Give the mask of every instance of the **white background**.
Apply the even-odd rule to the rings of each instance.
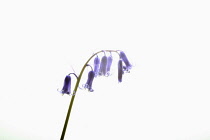
[[[30,1],[24,0],[1,0],[0,5],[0,108],[0,140],[59,140],[71,96],[63,96],[56,90],[62,88],[65,75],[74,70],[78,75],[86,60],[95,52],[105,49],[119,49],[124,51],[134,66],[130,73],[124,75],[123,82],[119,84],[117,80],[117,57],[112,65],[112,77],[101,77],[94,80],[93,87],[95,91],[91,93],[85,90],[78,90],[66,135],[66,140],[81,140],[85,139],[98,140],[111,140],[118,139],[129,140],[210,140],[210,67],[209,61],[210,29],[210,5],[207,0],[180,0],[172,1],[162,0],[158,1],[152,0],[143,1],[133,0],[108,0],[104,1],[98,0],[73,0],[69,1],[43,0]],[[84,74],[82,83],[86,81],[88,68]],[[72,86],[76,83],[73,77]]]

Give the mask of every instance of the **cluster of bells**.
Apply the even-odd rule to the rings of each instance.
[[[111,55],[107,57],[105,54],[101,59],[98,56],[99,55],[93,54],[97,56],[94,58],[94,65],[93,69],[88,63],[86,66],[90,66],[91,67],[91,71],[89,71],[88,76],[87,82],[82,86],[86,89],[88,89],[88,91],[93,92],[92,85],[94,78],[98,76],[109,76],[110,74],[110,70],[112,63],[113,59]],[[122,77],[124,73],[125,72],[129,72],[132,67],[132,66],[128,59],[126,55],[123,51],[114,51],[119,54],[118,69],[118,82],[122,82]],[[64,80],[64,84],[62,90],[60,91],[59,92],[63,94],[71,94],[71,76],[69,75],[74,74],[78,80],[78,76],[74,73],[71,73],[67,75]],[[103,52],[105,53],[105,51],[100,51]]]

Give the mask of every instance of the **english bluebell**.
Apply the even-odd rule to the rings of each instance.
[[[64,140],[65,135],[67,128],[68,123],[70,116],[73,104],[76,94],[78,88],[80,88],[80,82],[82,78],[82,76],[85,71],[86,67],[88,67],[88,65],[91,69],[88,73],[87,81],[86,82],[83,86],[83,88],[88,89],[88,91],[93,92],[92,86],[94,78],[98,75],[103,76],[110,76],[111,66],[116,62],[112,60],[116,58],[113,56],[112,58],[112,53],[116,53],[118,56],[119,57],[118,62],[118,81],[119,83],[123,81],[122,80],[124,72],[129,72],[129,71],[132,67],[132,66],[124,52],[120,50],[102,50],[95,53],[91,56],[89,58],[84,64],[80,72],[79,76],[78,76],[74,73],[69,73],[65,78],[63,87],[61,91],[59,91],[60,93],[65,94],[70,94],[72,95],[67,113],[60,140]],[[74,89],[73,94],[71,94],[71,77],[70,76],[71,74],[75,75],[76,79],[77,77]],[[104,53],[104,56],[100,59],[99,60],[98,54],[101,54],[99,53]],[[94,58],[94,62],[93,67],[89,64],[90,60],[92,63],[92,59]],[[106,54],[110,52],[110,56],[107,57]]]

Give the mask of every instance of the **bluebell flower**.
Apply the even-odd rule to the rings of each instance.
[[[84,88],[86,88],[91,92],[95,91],[92,89],[92,83],[95,76],[95,75],[94,71],[90,71],[88,74],[88,78],[86,84],[85,83]]]
[[[107,59],[107,64],[106,75],[109,76],[110,74],[111,65],[113,60],[112,56],[110,55]]]
[[[65,94],[70,94],[71,92],[71,79],[70,75],[67,75],[65,78],[63,87],[61,91],[60,92],[60,93]]]
[[[100,68],[99,71],[99,75],[102,76],[102,75],[105,76],[107,72],[107,63],[108,59],[107,61],[107,56],[103,56],[101,60]]]
[[[129,61],[127,57],[123,51],[120,52],[120,57],[124,63],[125,65],[123,69],[125,70],[123,71],[129,71],[132,67],[132,66]]]
[[[122,76],[124,72],[123,71],[123,66],[121,58],[118,62],[118,82],[122,82]]]
[[[95,78],[97,76],[99,72],[100,60],[98,56],[96,58],[95,56],[94,63],[94,68]]]

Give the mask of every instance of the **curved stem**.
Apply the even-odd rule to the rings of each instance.
[[[87,66],[89,66],[93,72],[93,69],[91,65],[87,64]]]
[[[70,73],[67,75],[71,75],[71,74],[75,75],[75,76],[78,80],[78,76],[74,73]]]
[[[65,121],[61,136],[60,140],[64,140],[64,138],[67,127],[70,116],[70,115],[72,108],[73,104],[76,94],[81,78],[84,71],[88,63],[93,57],[99,53],[107,51],[108,52],[116,52],[119,50],[115,51],[117,50],[104,50],[100,51],[92,55],[87,61],[82,68],[81,72],[80,73],[78,79],[77,77],[77,81],[73,92],[72,98],[71,98],[68,110]]]

